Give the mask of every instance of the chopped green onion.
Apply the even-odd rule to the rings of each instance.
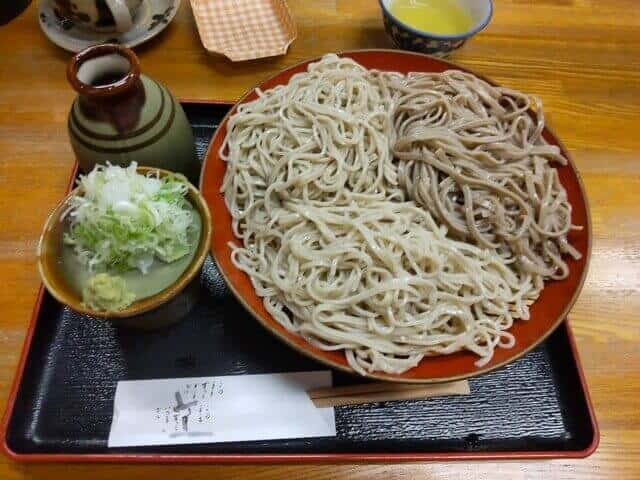
[[[136,269],[145,274],[156,259],[169,263],[187,255],[191,247],[189,233],[194,227],[194,212],[186,198],[187,188],[186,178],[174,175],[161,178],[157,175],[138,175],[136,162],[132,162],[130,166],[125,168],[111,165],[104,166],[98,165],[89,174],[80,176],[79,183],[83,194],[72,197],[63,218],[69,218],[69,228],[64,237],[64,242],[73,248],[80,261],[92,271],[102,271],[112,268],[120,272]]]

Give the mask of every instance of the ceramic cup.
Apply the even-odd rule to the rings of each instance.
[[[131,29],[133,25],[135,15],[139,8],[143,0],[54,0],[55,5],[54,10],[58,16],[72,20],[77,25],[87,30],[91,30],[99,32],[125,32]]]
[[[466,32],[454,35],[442,35],[419,30],[402,22],[391,13],[391,6],[394,0],[378,0],[382,11],[385,30],[398,48],[438,56],[445,56],[460,48],[467,40],[487,26],[492,16],[493,10],[492,0],[455,0],[459,7],[466,11],[472,19],[472,27]]]

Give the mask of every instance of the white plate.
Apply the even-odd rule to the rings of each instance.
[[[86,30],[77,26],[71,20],[59,18],[54,11],[53,0],[40,0],[39,5],[39,23],[46,36],[55,44],[71,52],[78,52],[92,45],[103,43],[116,43],[132,48],[152,38],[165,29],[175,16],[180,5],[180,0],[149,0],[142,2],[141,6],[134,19],[134,25],[130,30],[124,33],[114,32],[95,32]]]

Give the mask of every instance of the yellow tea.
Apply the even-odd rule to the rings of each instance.
[[[392,15],[402,22],[418,30],[430,33],[445,35],[453,35],[465,33],[471,29],[473,21],[469,13],[454,0],[393,0],[391,4],[390,11]]]

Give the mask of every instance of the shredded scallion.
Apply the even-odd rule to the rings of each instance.
[[[146,273],[156,258],[165,262],[172,262],[189,253],[191,247],[189,233],[194,227],[194,213],[186,197],[187,189],[186,178],[174,175],[161,178],[157,175],[144,175],[137,173],[137,163],[133,162],[126,168],[111,165],[95,167],[89,174],[80,176],[79,183],[83,194],[71,197],[68,209],[63,217],[69,219],[69,228],[64,237],[64,242],[73,248],[80,261],[92,271],[100,271],[111,269],[121,272],[133,269]]]

